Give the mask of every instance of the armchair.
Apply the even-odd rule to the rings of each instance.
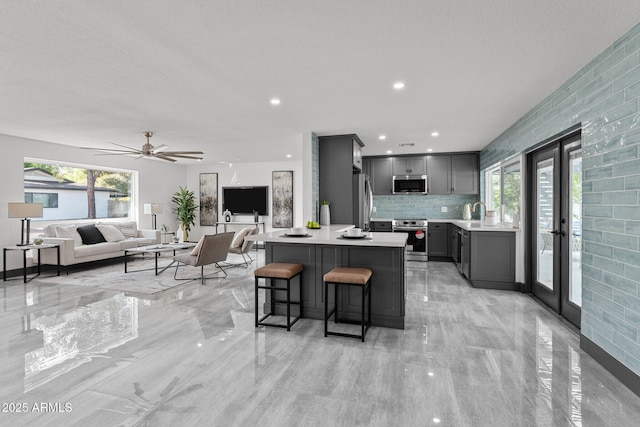
[[[242,256],[244,262],[237,264],[230,264],[234,266],[239,265],[243,265],[247,268],[254,260],[250,257],[249,253],[253,247],[255,242],[246,240],[245,237],[259,233],[259,229],[254,227],[247,227],[239,232],[238,234],[242,239],[240,246],[234,246],[233,243],[229,249],[229,253],[238,254]]]
[[[230,232],[212,235],[205,235],[196,247],[193,252],[175,255],[172,259],[177,262],[176,269],[174,273],[174,279],[179,280],[193,280],[190,278],[178,278],[177,275],[180,264],[183,264],[195,267],[200,267],[201,271],[201,279],[203,286],[205,281],[204,270],[205,265],[215,264],[218,269],[225,275],[221,277],[227,277],[227,274],[219,263],[226,260],[234,233]]]

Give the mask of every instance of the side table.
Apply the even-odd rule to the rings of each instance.
[[[31,244],[30,245],[20,246],[9,246],[3,248],[3,281],[7,281],[7,251],[22,251],[23,257],[23,282],[26,283],[39,276],[41,272],[41,260],[40,251],[44,249],[56,249],[57,260],[56,264],[57,276],[60,276],[60,244],[43,244],[39,245]],[[38,260],[37,267],[37,273],[33,276],[29,278],[27,276],[27,250],[37,250],[38,254],[37,255]]]

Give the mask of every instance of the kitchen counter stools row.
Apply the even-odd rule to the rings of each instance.
[[[371,283],[372,271],[366,268],[346,267],[336,267],[324,275],[323,279],[325,291],[324,298],[324,336],[332,335],[359,339],[364,343],[366,334],[371,325]],[[303,265],[294,263],[271,263],[255,270],[255,326],[268,326],[286,328],[287,332],[302,316],[303,306],[302,283]],[[344,321],[338,317],[338,286],[361,287],[361,314],[360,325],[361,331],[360,335],[328,331],[328,320],[334,315],[334,322],[338,323]],[[286,300],[278,299],[274,297],[273,293],[269,295],[270,312],[259,318],[259,289],[278,292],[286,292]],[[274,303],[286,304],[286,324],[281,324],[265,322],[267,318],[274,315]],[[299,292],[299,301],[291,301],[291,281],[298,276]],[[285,281],[286,285],[259,285],[259,278],[274,281]],[[329,285],[334,285],[334,307],[329,311]],[[298,306],[298,315],[291,321],[291,304]],[[368,306],[364,303],[368,298]]]

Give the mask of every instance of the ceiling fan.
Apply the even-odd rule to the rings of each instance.
[[[203,158],[197,155],[203,155],[204,153],[200,151],[166,151],[168,147],[167,145],[163,144],[157,147],[150,144],[149,139],[153,136],[153,132],[147,130],[144,135],[148,141],[142,146],[142,149],[137,149],[115,143],[110,143],[125,149],[110,149],[83,147],[85,149],[90,149],[98,151],[97,155],[122,155],[133,156],[137,158],[155,158],[172,162],[175,162],[177,157],[178,158],[201,160]]]

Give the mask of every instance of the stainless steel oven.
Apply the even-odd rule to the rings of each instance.
[[[428,261],[428,252],[427,233],[428,221],[425,219],[394,219],[392,222],[392,231],[408,233],[407,248],[407,260],[418,261]]]

